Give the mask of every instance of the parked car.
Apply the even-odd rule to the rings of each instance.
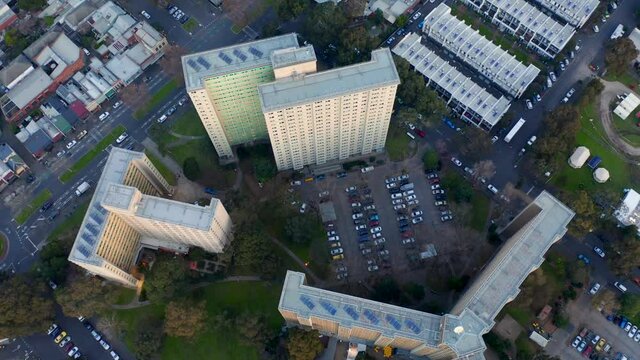
[[[75,140],[70,141],[66,146],[67,151],[68,150],[75,146],[77,143],[77,141]]]
[[[413,219],[412,218],[412,223],[415,224],[417,224],[423,222],[424,218],[420,216],[418,217],[417,217]]]
[[[409,238],[402,239],[401,243],[404,245],[412,244],[415,243],[415,238],[411,237]]]
[[[397,187],[397,184],[394,182],[386,184],[386,188],[389,189]]]
[[[533,109],[533,105],[532,102],[528,99],[525,100],[526,106],[529,110]]]
[[[411,214],[412,217],[416,217],[421,216],[423,215],[423,211],[419,210],[414,210]]]
[[[580,343],[581,343],[582,339],[580,336],[576,336],[576,337],[572,343],[572,346],[573,348],[577,348]]]
[[[99,344],[104,348],[102,349],[109,350],[111,348],[110,344],[106,341],[103,339],[102,338],[99,342]]]
[[[124,132],[116,139],[116,143],[119,144],[126,140],[128,138],[128,134],[125,132]]]
[[[372,234],[381,232],[382,231],[382,227],[378,226],[377,227],[370,229],[370,231]]]
[[[400,205],[396,205],[392,208],[397,211],[398,210],[407,208],[406,207],[406,205],[404,204],[398,204]]]
[[[452,157],[451,160],[456,166],[460,167],[462,166],[462,162],[456,158],[454,157]]]
[[[596,246],[593,248],[594,252],[595,252],[602,258],[606,257],[605,256],[605,255],[604,251],[600,248]]]
[[[66,330],[65,332],[64,330],[60,332],[54,340],[55,343],[58,344],[67,336]]]
[[[353,192],[357,190],[357,187],[355,186],[349,186],[351,187],[347,187],[345,190],[345,192],[350,193],[348,192]]]
[[[447,204],[447,202],[445,201],[435,201],[434,204],[436,206],[446,206]]]
[[[585,265],[589,265],[590,264],[590,260],[584,255],[583,254],[579,254],[577,258],[585,263]]]
[[[591,295],[595,295],[599,290],[601,286],[600,285],[599,283],[595,283],[592,287],[589,292]]]
[[[433,190],[440,189],[440,185],[438,184],[433,184],[435,185],[431,185],[431,190]]]
[[[446,216],[441,216],[441,221],[444,222],[450,221],[454,218],[450,215],[444,215]]]
[[[109,112],[105,112],[99,115],[99,120],[102,121],[106,119],[108,116],[109,118],[110,113]]]
[[[150,14],[143,10],[141,11],[141,15],[145,17],[146,19],[150,19],[151,15],[150,17]]]

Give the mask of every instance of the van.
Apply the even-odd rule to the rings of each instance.
[[[163,114],[162,116],[157,119],[158,124],[159,123],[162,123],[166,121],[167,119],[167,115]]]
[[[406,132],[407,136],[408,136],[412,139],[415,139],[415,136],[410,133],[411,132]]]
[[[362,168],[361,171],[362,173],[366,173],[374,170],[374,167],[372,166],[367,166],[369,167]]]
[[[547,88],[551,88],[553,84],[552,80],[551,80],[548,76],[546,80]]]
[[[626,293],[627,289],[624,285],[619,282],[615,282],[614,285],[617,289],[623,293]]]

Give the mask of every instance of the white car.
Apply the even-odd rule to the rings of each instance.
[[[605,256],[605,255],[604,251],[600,248],[596,246],[593,248],[594,252],[595,252],[602,258],[606,257]]]
[[[374,239],[377,239],[382,237],[382,234],[379,232],[372,235],[373,240]]]
[[[99,341],[100,345],[104,348],[102,349],[109,350],[111,348],[110,344],[103,339],[102,339]]]
[[[400,205],[396,205],[392,208],[397,211],[398,210],[405,209],[406,207],[406,205],[404,204],[398,204]]]
[[[376,209],[375,205],[368,205],[363,208],[365,210],[374,210]]]
[[[456,158],[454,157],[452,157],[451,160],[456,166],[460,167],[462,166],[462,162]]]
[[[431,185],[431,190],[435,190],[440,189],[440,185],[438,184],[433,184],[435,185]]]
[[[343,249],[341,248],[337,248],[330,250],[330,254],[333,256],[342,254],[343,253]]]
[[[329,242],[338,241],[340,240],[340,237],[336,235],[337,236],[334,236],[328,237],[328,240]]]
[[[358,230],[366,229],[366,225],[362,224],[360,225],[355,226],[355,230],[357,231]]]
[[[350,193],[348,192],[352,192],[357,190],[357,187],[356,186],[352,186],[347,188],[346,187],[345,192]]]
[[[420,204],[419,203],[419,200],[415,199],[415,200],[408,201],[407,204],[407,205],[411,206]]]
[[[150,19],[151,16],[147,12],[143,10],[142,12],[141,10],[141,15],[143,15],[146,19]]]
[[[388,256],[389,254],[389,250],[384,249],[386,250],[381,250],[379,251],[379,255],[382,257]]]
[[[534,145],[533,144],[537,139],[537,137],[536,136],[532,136],[527,142],[528,145],[530,146]]]
[[[423,217],[417,217],[413,219],[412,218],[412,222],[413,224],[417,224],[423,222]]]
[[[73,140],[66,145],[67,150],[71,149],[73,147],[77,144],[77,141],[75,140]]]
[[[405,197],[407,197],[414,194],[415,193],[414,190],[409,190],[404,192],[401,194]]]
[[[300,208],[299,211],[302,215],[303,214],[306,212],[307,204],[305,203],[303,203]]]
[[[411,215],[413,216],[411,217],[416,217],[421,216],[423,215],[423,211],[419,210],[414,210],[416,211],[413,211]]]
[[[386,188],[389,189],[397,187],[397,184],[394,182],[386,184]]]
[[[601,286],[600,285],[599,283],[595,283],[592,287],[589,292],[591,295],[595,295],[599,290]]]
[[[356,213],[352,215],[352,219],[355,220],[363,218],[364,215],[361,213]]]
[[[633,338],[636,334],[638,330],[638,327],[635,325],[634,324],[628,334],[628,337]]]
[[[496,194],[498,193],[498,189],[494,186],[491,184],[490,183],[487,187],[492,193]]]
[[[529,110],[533,109],[533,105],[531,101],[528,99],[527,98],[525,102],[526,104],[526,105]]]
[[[395,182],[396,180],[397,182],[397,178],[393,177],[389,178],[385,180],[385,184],[390,184]]]
[[[379,226],[371,229],[370,228],[370,232],[373,234],[378,233],[382,231],[382,227]]]
[[[370,265],[372,266],[368,266],[368,271],[370,272],[374,272],[378,270],[380,268],[376,265]]]
[[[554,82],[557,81],[557,78],[554,72],[550,72],[549,75],[550,79]]]
[[[402,240],[402,244],[405,245],[415,243],[415,238],[411,237],[412,238],[407,238]]]
[[[123,103],[124,102],[120,100],[115,103],[114,104],[112,108],[115,109],[119,108]]]
[[[122,134],[116,139],[116,143],[119,144],[126,140],[128,138],[128,134],[126,132]]]
[[[392,201],[392,205],[396,205],[401,204],[405,201],[402,199],[395,199],[393,200]]]
[[[114,360],[119,360],[120,358],[118,354],[114,351],[112,350],[110,353],[110,354],[113,359]]]
[[[409,175],[408,174],[404,174],[400,176],[399,175],[398,180],[407,180],[409,179]]]
[[[395,194],[391,194],[391,199],[395,199],[402,198],[402,194],[401,193],[397,193]]]
[[[330,230],[332,231],[327,231],[327,236],[334,236],[336,235],[336,231],[334,230]]]
[[[106,119],[108,116],[109,118],[110,113],[109,112],[105,112],[99,115],[99,120],[102,121]]]
[[[68,355],[69,357],[73,357],[78,351],[79,350],[77,346],[75,346],[68,352]]]
[[[408,201],[414,200],[418,197],[415,195],[412,195],[408,196],[404,199]]]
[[[382,244],[386,242],[386,239],[384,238],[381,238],[374,240],[374,245],[378,245]]]

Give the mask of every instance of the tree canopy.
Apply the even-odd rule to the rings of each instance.
[[[299,16],[308,6],[309,2],[308,0],[278,0],[275,7],[275,10],[278,16],[281,21],[285,21],[293,19]]]
[[[536,147],[534,147],[537,158],[544,167],[554,164],[558,154],[568,154],[573,147],[575,142],[575,138],[581,126],[577,109],[572,106],[560,106],[546,116],[544,120],[544,129],[543,134],[537,143]],[[566,160],[563,156],[563,161]]]
[[[160,255],[155,261],[151,270],[145,277],[144,287],[145,287],[148,299],[153,302],[160,302],[166,299],[171,299],[181,291],[184,287],[184,283],[187,273],[186,265],[182,258],[169,255]]]
[[[438,154],[435,150],[428,149],[424,154],[422,158],[424,167],[427,170],[438,170],[440,167],[440,162]]]
[[[334,2],[329,1],[313,6],[306,19],[303,25],[303,34],[314,47],[320,50],[319,52],[321,55],[328,46],[338,39],[340,34],[346,26],[348,21],[342,7],[336,6]],[[333,46],[338,46],[334,42]]]
[[[166,307],[164,328],[164,332],[169,336],[182,337],[192,339],[198,335],[204,329],[207,317],[206,306],[206,301],[201,301],[196,303],[190,300],[179,300],[170,302]]]
[[[232,245],[234,248],[234,255],[235,265],[262,276],[267,279],[274,279],[282,269],[282,260],[274,254],[269,241],[264,234],[254,227],[255,224],[252,224],[241,230],[235,236]]]
[[[448,109],[443,100],[439,98],[435,92],[427,87],[424,79],[420,74],[411,69],[409,62],[394,55],[394,59],[401,83],[398,87],[397,96],[400,100],[402,105],[409,107],[413,107],[422,117],[422,124],[433,123],[439,120],[448,113]]]
[[[324,350],[324,346],[320,340],[319,333],[317,330],[308,331],[298,328],[289,329],[286,345],[287,350],[289,354],[289,358],[293,360],[313,360]]]
[[[202,173],[199,164],[195,157],[189,157],[184,160],[183,165],[183,172],[186,178],[192,181],[200,180]]]
[[[0,339],[5,338],[13,338],[21,336],[25,336],[46,330],[54,318],[54,302],[46,293],[46,286],[42,283],[31,280],[22,275],[19,275],[0,281]]]
[[[628,319],[634,323],[638,323],[640,320],[640,295],[629,293],[624,293],[621,298],[621,307],[620,312],[625,315]]]
[[[634,43],[627,37],[622,37],[610,42],[607,46],[605,52],[605,61],[607,68],[607,70],[614,74],[619,75],[630,69],[631,62],[638,56],[638,51],[635,47]]]
[[[285,232],[287,236],[289,241],[296,243],[302,244],[306,244],[311,241],[314,227],[314,222],[311,216],[301,214],[293,216],[287,218],[285,224]]]
[[[45,280],[52,280],[57,283],[62,283],[66,276],[69,265],[69,261],[67,259],[71,246],[70,237],[66,237],[60,240],[53,240],[48,242],[42,249],[38,260],[34,267],[36,272],[39,277]]]
[[[568,229],[570,233],[577,237],[581,237],[594,230],[596,227],[598,211],[593,201],[590,197],[588,192],[584,190],[579,190],[568,193],[564,193],[562,196],[569,206],[575,211],[576,215],[573,220],[569,224]]]
[[[43,8],[47,5],[47,1],[45,0],[18,0],[17,2],[18,8],[23,10],[30,11],[34,11],[39,10]]]
[[[242,312],[235,320],[236,330],[241,337],[241,341],[248,345],[256,346],[261,350],[263,349],[266,343],[271,337],[272,335],[266,324],[266,320],[262,314],[259,314],[247,312]]]
[[[112,285],[103,284],[98,278],[94,277],[80,276],[68,282],[67,285],[56,291],[55,296],[56,300],[62,308],[63,312],[66,316],[75,317],[81,316],[90,317],[101,314],[110,308],[110,306],[115,300],[115,293]]]

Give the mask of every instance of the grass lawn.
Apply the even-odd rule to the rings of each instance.
[[[640,146],[640,127],[636,125],[640,122],[635,116],[640,110],[640,106],[631,113],[627,119],[623,120],[615,114],[612,115],[612,121],[615,128],[619,135],[625,139],[628,143],[634,146]]]
[[[638,80],[631,74],[629,69],[629,71],[627,71],[622,74],[616,74],[610,73],[608,72],[604,77],[605,80],[610,81],[617,81],[624,84],[632,89],[636,89],[638,84]]]
[[[405,133],[409,130],[395,123],[392,123],[389,130],[386,142],[386,147],[389,157],[392,161],[401,161],[411,156],[416,152],[415,148],[410,148],[409,146],[412,139]]]
[[[484,231],[487,220],[490,207],[490,200],[482,193],[476,190],[471,200],[472,214],[470,219],[469,226],[475,230],[482,232]]]
[[[150,160],[170,185],[175,186],[177,183],[176,177],[174,173],[158,158],[150,152],[146,151],[145,150],[145,154]]]
[[[48,241],[59,239],[63,235],[69,232],[75,231],[76,228],[79,228],[84,218],[86,212],[89,205],[88,201],[78,207],[68,218],[58,225],[55,229],[51,231],[48,237]]]
[[[111,144],[123,133],[127,130],[123,125],[120,125],[114,129],[99,142],[90,150],[83,156],[64,173],[59,178],[61,182],[65,183],[69,181],[81,170],[90,164],[96,156],[97,156]]]
[[[197,113],[194,108],[190,108],[190,109],[179,117],[171,126],[172,131],[178,134],[189,136],[207,136],[206,131],[199,118]]]
[[[52,194],[49,189],[46,189],[41,192],[32,200],[30,204],[25,207],[15,218],[16,222],[21,226],[31,216],[37,211],[41,208],[44,203],[51,198]]]
[[[590,150],[591,156],[599,156],[603,159],[600,166],[606,168],[610,174],[610,180],[604,184],[597,183],[593,180],[592,171],[586,164],[580,169],[574,169],[567,165],[561,167],[557,173],[553,176],[552,181],[555,185],[566,190],[574,191],[578,189],[593,190],[598,190],[607,187],[617,192],[631,185],[631,182],[628,165],[609,143],[595,108],[595,104],[592,103],[581,109],[580,115],[582,126],[580,131],[576,137],[575,146],[585,146]],[[559,154],[564,160],[564,165],[571,154]]]
[[[190,18],[186,23],[182,25],[183,29],[188,32],[191,32],[196,29],[199,25],[199,24],[194,18]]]
[[[284,322],[277,310],[281,287],[265,282],[230,282],[228,283],[216,283],[204,288],[198,297],[207,300],[207,310],[210,319],[216,314],[225,310],[234,315],[247,311],[265,316],[269,327],[276,333]],[[191,359],[210,358],[212,354],[224,354],[224,360],[259,360],[259,354],[256,348],[242,344],[239,337],[235,331],[221,331],[206,327],[204,332],[190,343],[180,338],[166,337],[161,352],[161,359]],[[115,311],[118,318],[124,323],[126,336],[125,341],[130,348],[134,349],[133,336],[138,330],[138,325],[142,323],[145,318],[162,319],[164,314],[164,305],[153,305],[137,309]]]
[[[156,91],[151,97],[147,104],[143,106],[136,110],[133,116],[136,119],[141,119],[145,117],[150,111],[162,103],[177,87],[177,84],[173,79]]]
[[[129,304],[134,298],[137,290],[123,287],[119,287],[117,290],[116,301],[115,299],[115,304],[120,305],[122,305]]]

